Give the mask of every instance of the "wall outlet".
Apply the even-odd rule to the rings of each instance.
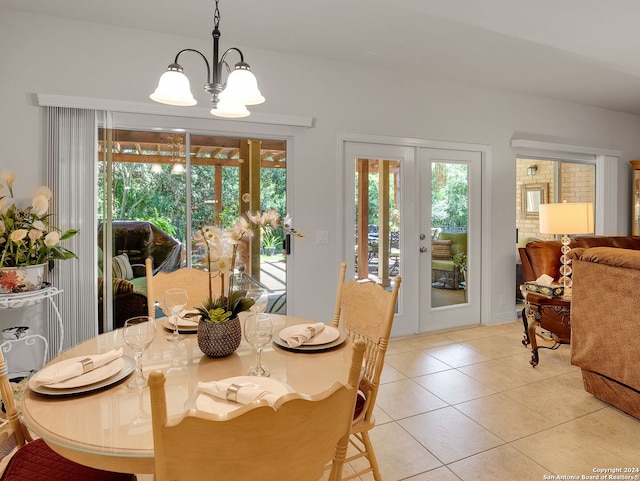
[[[504,294],[500,296],[500,305],[505,305],[506,303],[505,295]]]

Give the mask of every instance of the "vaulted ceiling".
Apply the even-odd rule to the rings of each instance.
[[[458,81],[596,106],[640,115],[640,30],[637,25],[640,14],[640,2],[633,0],[331,0],[316,1],[290,0],[267,1],[245,0],[220,0],[221,26],[224,44],[273,50],[354,63],[375,65]],[[0,0],[0,7],[192,37],[210,36],[214,3],[210,0],[111,0],[107,3],[82,0]]]

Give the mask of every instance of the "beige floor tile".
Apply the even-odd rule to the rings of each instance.
[[[456,405],[457,409],[505,441],[509,442],[541,431],[556,425],[543,413],[529,408],[501,394],[496,394]]]
[[[404,353],[405,352],[414,351],[418,349],[413,343],[411,339],[395,340],[391,339],[388,346],[387,351],[387,355],[392,354]]]
[[[450,366],[442,362],[422,351],[412,351],[404,353],[391,355],[386,355],[386,364],[391,366],[407,376],[414,377],[450,369]]]
[[[380,383],[382,384],[399,380],[403,379],[407,379],[407,376],[403,374],[399,371],[393,367],[385,363],[381,374]]]
[[[566,423],[565,427],[572,432],[625,459],[629,466],[635,466],[640,467],[640,420],[626,414],[612,407],[609,407]]]
[[[541,381],[509,390],[504,391],[504,395],[522,404],[538,411],[556,424],[568,421],[604,408],[606,404],[586,392],[581,385],[576,383],[576,379],[573,374],[554,377],[545,381]],[[552,408],[544,410],[545,405]]]
[[[376,407],[381,409],[394,420],[401,419],[445,407],[446,403],[412,380],[402,380],[392,383],[384,384],[379,387],[376,403]]]
[[[380,407],[376,402],[376,407],[375,405],[373,415],[376,425],[379,425],[395,421],[383,410]]]
[[[623,458],[605,449],[573,432],[563,425],[561,425],[513,442],[512,446],[556,475],[593,475],[593,468],[628,466]]]
[[[456,370],[452,369],[419,377],[413,379],[418,383],[449,404],[455,404],[496,393],[496,391],[490,387],[483,384]]]
[[[474,350],[464,346],[463,344],[457,343],[426,349],[427,353],[452,367],[458,367],[487,361],[491,359]]]
[[[406,481],[460,481],[460,478],[453,473],[446,467],[441,467],[434,470],[426,472],[410,478],[406,478]]]
[[[511,360],[511,358],[505,358],[467,366],[460,367],[458,370],[478,381],[498,391],[516,388],[526,384],[530,381],[528,377],[520,374],[515,366],[515,362],[506,362],[505,360]]]
[[[451,407],[441,409],[398,421],[398,423],[412,435],[442,462],[447,464],[503,444],[502,440],[458,411]]]
[[[492,334],[490,330],[488,330],[486,326],[479,326],[470,328],[457,330],[444,333],[442,334],[455,342],[462,342],[483,337],[491,336]]]
[[[421,444],[396,423],[386,425],[376,426],[370,433],[371,438],[382,476],[385,481],[396,481],[442,466],[442,463]],[[352,463],[353,467],[357,470],[367,466],[366,461],[358,460]]]
[[[416,338],[408,339],[407,342],[413,346],[418,349],[425,349],[433,347],[446,345],[455,343],[454,341],[444,335],[440,334],[431,334],[433,335],[419,336],[414,337]]]
[[[542,481],[545,475],[552,475],[553,473],[538,464],[508,445],[504,445],[451,464],[449,468],[464,481],[493,481],[497,480],[530,481]]]
[[[494,359],[501,358],[516,354],[521,354],[524,350],[524,346],[520,343],[514,342],[514,336],[511,334],[504,334],[502,335],[498,335],[480,338],[462,342],[462,345],[475,351],[490,359]]]

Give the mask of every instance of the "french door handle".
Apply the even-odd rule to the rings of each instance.
[[[421,246],[419,249],[420,252],[423,253],[427,252],[428,250],[428,248],[424,246]]]

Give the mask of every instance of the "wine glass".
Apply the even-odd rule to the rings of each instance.
[[[136,363],[136,373],[128,383],[127,387],[131,389],[142,389],[148,384],[142,373],[141,356],[155,338],[156,330],[155,320],[148,316],[138,316],[126,320],[123,329],[123,338],[125,342],[134,352]]]
[[[261,356],[263,347],[272,339],[273,325],[271,317],[267,314],[253,312],[245,318],[244,331],[247,342],[257,349],[256,365],[251,367],[248,372],[249,375],[269,377],[270,371],[261,363]]]
[[[247,292],[246,297],[254,300],[254,304],[250,308],[251,311],[257,313],[262,313],[266,310],[269,298],[267,290],[260,287],[252,286]]]
[[[188,295],[186,290],[182,288],[174,288],[164,291],[164,302],[165,306],[168,311],[174,327],[174,331],[166,340],[175,342],[186,338],[185,336],[179,333],[178,324],[179,315],[187,304],[188,300]]]

